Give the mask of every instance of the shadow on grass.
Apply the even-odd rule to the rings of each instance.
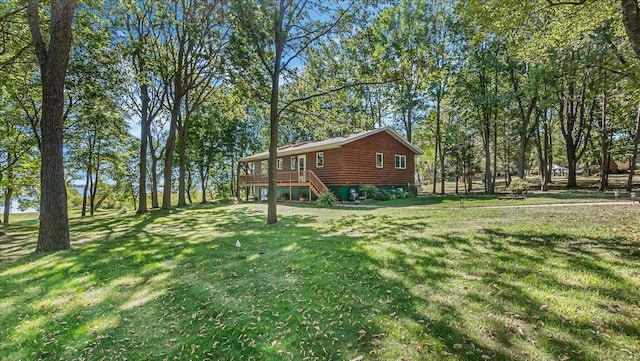
[[[639,267],[638,257],[627,257],[638,246],[627,239],[593,238],[547,232],[506,231],[499,228],[486,228],[479,232],[445,232],[429,235],[438,219],[425,219],[411,215],[392,217],[367,213],[339,218],[327,225],[318,225],[314,215],[281,216],[279,224],[265,227],[263,212],[242,205],[233,207],[192,207],[173,212],[73,220],[73,251],[22,257],[0,267],[0,307],[0,355],[2,359],[214,359],[318,359],[351,360],[355,358],[428,360],[456,358],[465,360],[558,359],[566,356],[574,360],[622,359],[627,356],[618,344],[634,339],[640,332],[636,323],[640,296],[626,270]],[[603,311],[589,317],[579,313],[578,307],[599,308]],[[27,248],[30,229],[24,229],[24,238],[14,240]],[[539,307],[548,304],[546,312]]]

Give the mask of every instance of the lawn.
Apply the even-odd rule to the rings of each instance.
[[[0,239],[0,360],[509,360],[638,360],[640,356],[640,208],[637,204],[532,208],[433,207],[425,206],[362,209],[279,205],[280,223],[265,227],[265,204],[242,204],[193,207],[139,216],[131,214],[102,214],[92,219],[71,219],[73,250],[49,254],[33,254],[37,223],[29,219],[7,227]]]

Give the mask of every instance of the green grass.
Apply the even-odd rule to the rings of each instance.
[[[478,194],[466,195],[462,194],[456,195],[451,194],[443,195],[423,195],[386,201],[366,201],[364,204],[392,207],[420,206],[439,207],[449,208],[454,207],[459,207],[460,203],[460,199],[464,199],[464,207],[493,207],[516,206],[571,203],[598,203],[607,202],[630,203],[629,192],[620,192],[618,200],[615,197],[613,191],[607,192],[597,192],[581,191],[577,191],[530,192],[528,196],[520,198],[514,197],[505,193],[490,195],[476,195]]]
[[[628,360],[640,358],[640,234],[637,222],[640,212],[638,205],[584,206],[549,208],[484,208],[390,207],[374,209],[319,208],[279,205],[280,223],[265,227],[264,203],[187,208],[144,215],[101,214],[93,219],[71,219],[73,250],[49,254],[33,254],[37,222],[27,220],[6,227],[7,235],[0,237],[0,356],[1,360],[351,360],[361,357],[366,360]]]

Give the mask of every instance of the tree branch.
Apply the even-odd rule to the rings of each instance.
[[[47,61],[48,54],[47,50],[47,46],[43,38],[41,27],[41,22],[39,12],[39,4],[37,0],[29,0],[27,6],[27,18],[29,27],[33,38],[33,42],[35,49],[35,53],[41,68]]]
[[[324,96],[347,89],[359,86],[370,85],[377,85],[388,84],[397,80],[387,80],[389,81],[367,82],[359,82],[355,83],[345,84],[341,86],[324,91],[316,93],[302,97],[296,98],[289,101],[277,112],[279,117],[287,108],[296,103]]]

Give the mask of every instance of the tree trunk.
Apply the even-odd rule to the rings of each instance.
[[[241,164],[242,164],[239,160],[236,165],[236,178],[237,200],[240,200],[240,184],[241,168]]]
[[[630,163],[629,175],[626,186],[626,190],[630,192],[632,189],[633,183],[633,179],[637,163],[637,158],[638,150],[640,142],[640,103],[639,101],[636,119],[636,129],[634,139],[634,146],[632,156]]]
[[[63,144],[64,102],[64,86],[72,38],[72,31],[71,27],[76,4],[76,0],[52,0],[50,9],[51,19],[49,48],[43,38],[41,27],[39,3],[37,0],[29,0],[27,7],[28,22],[32,37],[36,55],[40,66],[42,88],[41,153],[41,171],[40,226],[36,251],[41,252],[63,250],[70,248],[69,226],[67,204],[67,196],[64,173]]]
[[[193,202],[191,198],[192,180],[191,172],[190,170],[186,170],[187,175],[186,190],[186,194],[189,204],[193,204]]]
[[[630,41],[635,54],[638,59],[640,59],[640,12],[637,0],[621,0],[621,4],[623,16],[623,23],[628,37]]]
[[[83,190],[83,198],[81,212],[81,217],[86,217],[86,214],[87,200],[90,184],[89,185],[91,172],[90,173],[90,168],[89,166],[86,170],[86,174],[85,183]]]
[[[546,126],[546,120],[544,123],[540,121],[542,111],[536,111],[535,137],[538,162],[538,169],[540,177],[540,191],[548,191],[548,182],[547,176],[548,162],[546,144],[546,127],[543,134],[545,138],[543,143],[543,135],[540,128]]]
[[[145,83],[140,86],[141,96],[141,139],[139,151],[139,178],[138,182],[139,186],[138,191],[138,205],[137,214],[143,214],[147,212],[147,170],[148,138],[150,135],[150,118],[148,113],[149,105],[149,100],[148,87]]]
[[[490,134],[490,127],[486,126],[484,130],[483,143],[485,163],[484,168],[485,189],[485,193],[490,194],[494,193],[491,191],[493,188],[492,184],[492,180],[491,159]]]
[[[441,174],[440,189],[440,194],[443,195],[445,194],[445,155],[442,149],[442,134],[441,107],[442,93],[438,90],[437,92],[436,107],[437,131],[437,138],[436,145],[439,157],[439,166]]]
[[[593,121],[593,111],[596,105],[595,99],[591,104],[590,109],[586,109],[586,83],[589,73],[583,74],[583,81],[580,91],[576,92],[575,78],[571,80],[567,88],[567,93],[559,93],[559,115],[561,130],[565,143],[569,171],[567,184],[567,188],[573,188],[577,186],[576,166],[586,149],[590,139],[590,134]]]
[[[155,154],[156,150],[150,138],[149,144],[150,148],[150,153],[152,162],[151,169],[151,198],[152,208],[156,209],[159,208],[158,185],[158,162],[161,160],[163,151],[157,158]]]
[[[547,162],[547,167],[545,170],[545,184],[549,184],[553,183],[552,175],[553,175],[553,141],[550,126],[549,120],[545,118],[544,127],[545,154],[546,164]]]
[[[278,147],[279,97],[279,82],[282,69],[282,58],[287,35],[282,33],[284,14],[283,15],[284,7],[282,1],[275,20],[274,29],[274,41],[275,49],[274,66],[271,78],[270,121],[269,158],[268,165],[268,197],[267,224],[269,225],[277,223],[277,151]]]
[[[99,205],[96,205],[96,199],[98,187],[100,163],[99,156],[95,167],[95,173],[93,177],[92,178],[90,196],[90,215],[94,217],[95,211]]]
[[[103,202],[108,198],[108,194],[106,193],[99,197],[99,198],[95,203],[95,204],[94,208],[96,209],[100,207]]]
[[[170,125],[165,152],[165,156],[163,178],[162,209],[167,210],[171,208],[172,184],[173,159],[176,143],[176,131],[180,109],[179,103],[176,100],[172,109]]]
[[[13,187],[10,186],[5,189],[4,196],[4,207],[3,222],[5,225],[9,224],[10,212],[11,208],[11,204],[13,192]]]
[[[602,104],[601,121],[601,169],[599,186],[598,190],[602,192],[606,189],[608,177],[607,177],[609,169],[609,163],[610,159],[609,154],[609,146],[607,130],[607,120],[606,113],[607,99],[606,92],[603,92]]]
[[[181,207],[186,205],[186,195],[187,191],[186,180],[186,141],[188,134],[188,129],[189,125],[188,122],[190,117],[188,109],[184,117],[181,122],[181,127],[178,128],[178,132],[179,136],[178,141],[178,156],[179,162],[178,185],[178,206]]]
[[[498,130],[497,118],[498,114],[494,110],[493,131],[493,170],[492,181],[490,182],[490,186],[488,194],[495,194],[495,188],[497,177],[497,170],[498,148],[498,137],[497,128]],[[496,84],[497,87],[497,81]]]
[[[207,203],[206,193],[207,177],[208,172],[205,171],[205,167],[206,166],[202,165],[199,167],[201,186],[201,203],[205,204],[206,203]]]
[[[442,151],[441,148],[441,123],[440,100],[436,94],[436,127],[435,142],[436,140],[433,168],[433,178],[432,193],[436,195],[437,187],[437,173],[439,160],[439,156]],[[440,168],[442,183],[444,179],[443,172],[443,167]],[[445,185],[441,184],[441,192],[444,193],[444,186]]]

